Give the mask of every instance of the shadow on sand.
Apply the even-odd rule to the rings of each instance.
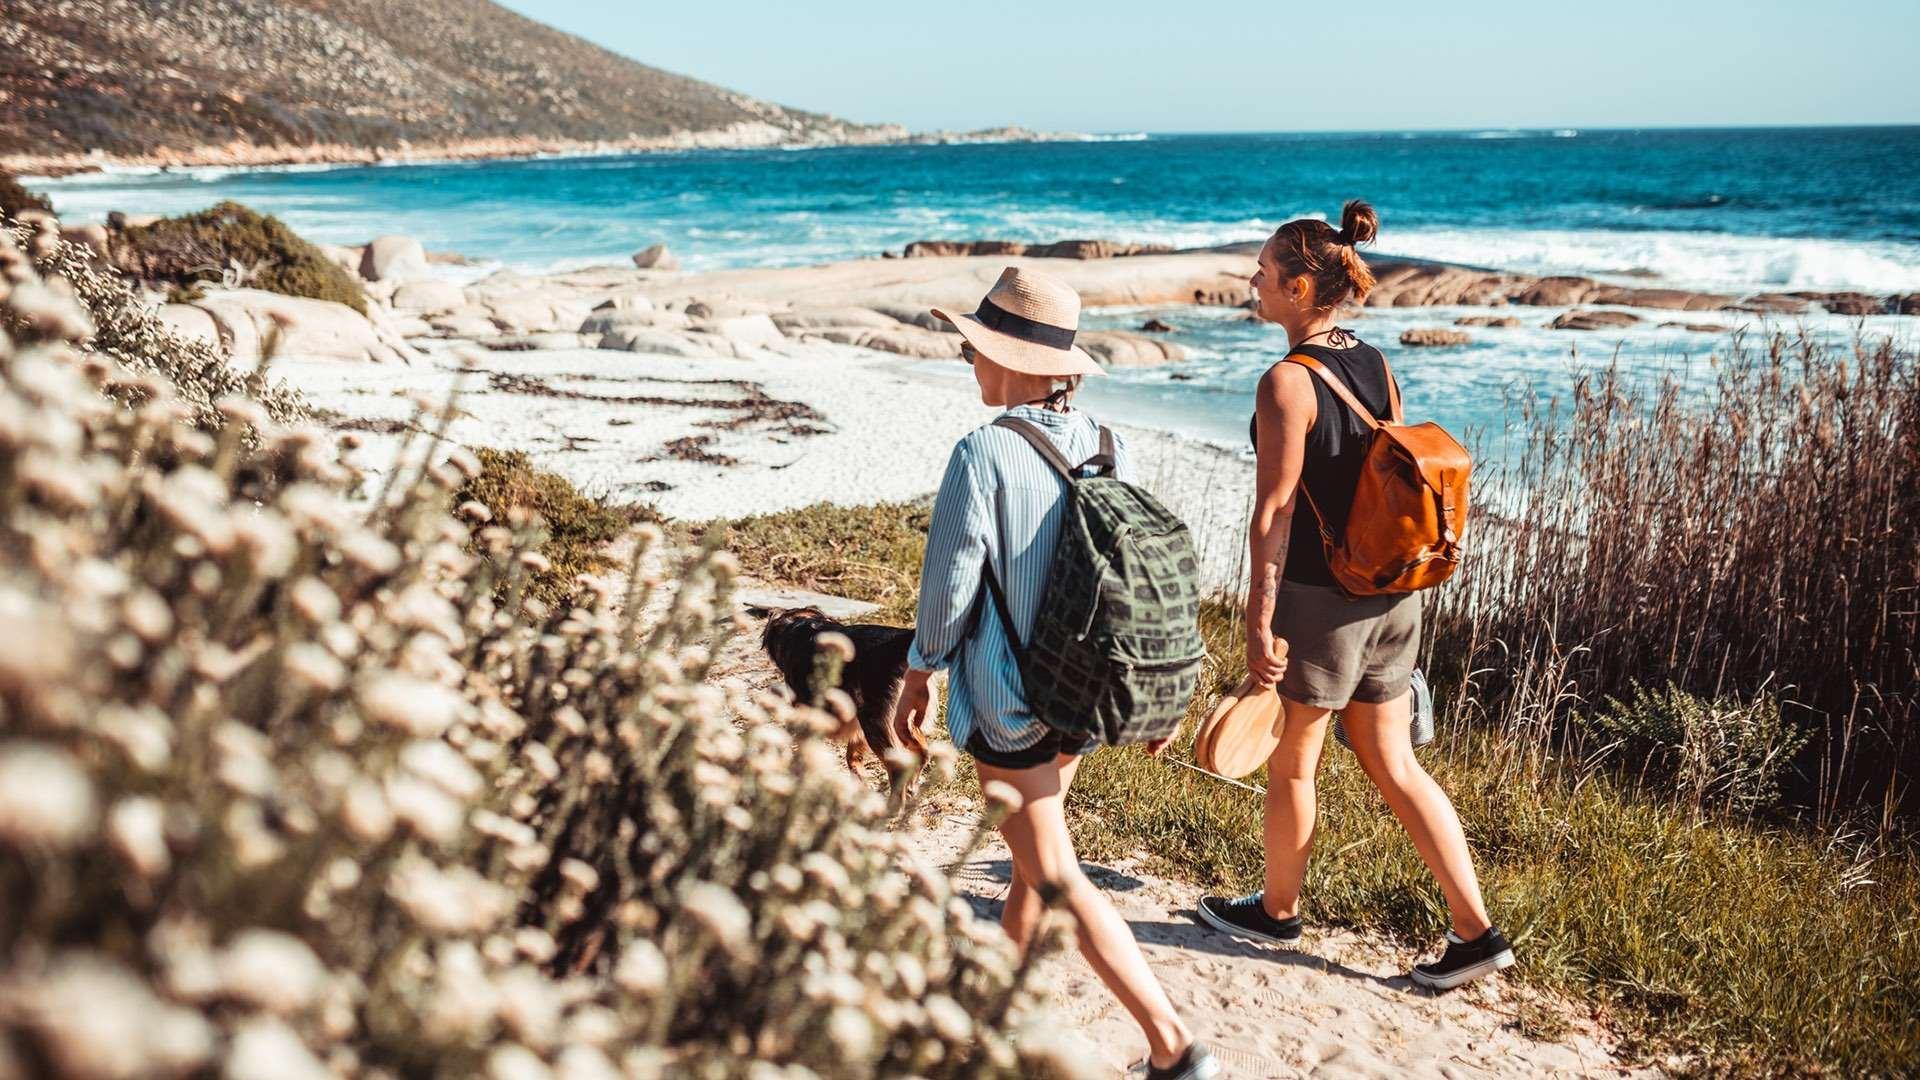
[[[1164,921],[1128,919],[1137,940],[1143,945],[1160,946],[1235,959],[1258,960],[1320,972],[1412,996],[1429,996],[1404,975],[1382,976],[1356,969],[1305,950],[1287,950],[1237,939],[1201,922],[1193,909],[1168,912],[1177,918]],[[954,870],[955,881],[963,885],[996,886],[993,895],[966,894],[965,898],[977,917],[998,923],[1004,905],[1005,887],[1010,882],[1011,866],[1007,859],[970,862]],[[1130,892],[1145,886],[1142,880],[1104,866],[1082,862],[1082,870],[1096,886],[1107,892]]]

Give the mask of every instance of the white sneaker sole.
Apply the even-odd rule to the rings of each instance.
[[[1463,968],[1444,976],[1429,976],[1416,969],[1410,973],[1411,980],[1418,985],[1433,990],[1449,990],[1511,966],[1516,962],[1513,953],[1509,948],[1476,964]]]
[[[1196,905],[1196,911],[1203,922],[1216,929],[1228,934],[1242,939],[1273,946],[1287,951],[1298,951],[1301,942],[1300,938],[1284,939],[1264,934],[1238,926],[1216,916],[1203,905]]]

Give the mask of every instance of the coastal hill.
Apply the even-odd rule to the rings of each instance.
[[[15,165],[85,163],[87,157],[166,163],[254,163],[420,156],[482,156],[588,147],[731,146],[890,141],[906,137],[903,128],[854,124],[765,102],[644,65],[483,0],[203,0],[12,0],[0,29],[0,159]]]

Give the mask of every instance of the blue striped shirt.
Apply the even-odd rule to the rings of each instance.
[[[950,670],[946,717],[953,743],[964,746],[976,730],[990,747],[1007,753],[1039,743],[1049,730],[1029,710],[1014,654],[986,592],[982,567],[991,565],[1006,594],[1015,628],[1023,642],[1030,638],[1065,512],[1066,483],[1018,433],[989,424],[964,436],[954,448],[935,503],[922,572],[915,633],[908,664],[920,671]],[[1098,424],[1080,409],[1061,413],[1020,405],[1006,413],[1039,426],[1069,462],[1083,462],[1099,452]],[[1131,462],[1124,442],[1115,434],[1117,477],[1133,480]]]

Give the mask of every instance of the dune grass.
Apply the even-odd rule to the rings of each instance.
[[[1495,917],[1517,942],[1522,962],[1510,975],[1588,999],[1648,1056],[1677,1054],[1693,1070],[1744,1075],[1835,1071],[1896,1075],[1920,1058],[1920,862],[1910,850],[1710,811],[1579,763],[1535,752],[1505,731],[1460,723],[1456,713],[1421,759],[1456,799]],[[1094,754],[1083,767],[1069,809],[1083,856],[1096,860],[1144,853],[1178,877],[1227,890],[1258,887],[1260,797],[1128,750]],[[1363,928],[1420,948],[1432,944],[1445,929],[1445,904],[1416,853],[1350,754],[1329,740],[1321,776],[1319,833],[1308,879],[1306,913],[1315,924]],[[852,508],[821,506],[729,523],[730,543],[748,574],[883,603],[889,614],[910,619],[925,510],[894,504]],[[1215,602],[1202,613],[1213,661],[1192,710],[1196,716],[1237,676],[1242,647],[1237,611]],[[1191,759],[1192,724],[1173,753]],[[1440,700],[1456,699],[1458,686],[1437,685]]]

